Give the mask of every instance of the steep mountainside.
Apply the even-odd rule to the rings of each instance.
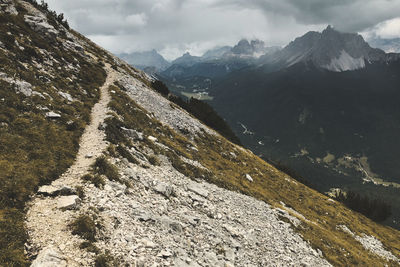
[[[345,190],[354,190],[374,198],[383,199],[391,205],[393,216],[386,220],[387,224],[399,228],[400,215],[399,180],[400,174],[397,164],[400,148],[398,141],[400,111],[397,104],[400,98],[399,89],[399,54],[385,52],[379,49],[372,48],[357,34],[339,32],[330,27],[321,32],[309,32],[301,37],[297,38],[282,50],[260,58],[259,66],[246,66],[231,73],[203,67],[216,75],[211,78],[203,77],[208,74],[202,69],[193,67],[190,71],[183,72],[186,76],[176,76],[173,81],[160,75],[176,92],[183,92],[185,96],[206,99],[227,121],[245,146],[263,157],[276,163],[282,163],[308,180],[314,187],[323,192],[339,187]],[[242,42],[243,49],[251,46]]]
[[[0,19],[0,72],[0,136],[0,266],[88,266],[282,266],[303,265],[314,266],[349,265],[400,266],[400,233],[394,229],[377,224],[337,202],[309,188],[276,169],[247,150],[228,141],[153,89],[154,79],[133,68],[72,30],[62,18],[47,10],[47,6],[20,0],[2,0]]]
[[[393,217],[386,222],[399,228],[400,210],[399,202],[400,172],[398,166],[400,144],[397,137],[400,133],[400,111],[398,103],[400,99],[399,78],[400,65],[398,61],[388,64],[384,63],[368,65],[363,69],[350,72],[332,72],[307,64],[299,63],[281,71],[267,74],[261,69],[238,73],[230,76],[215,86],[210,93],[213,98],[212,105],[228,122],[245,145],[251,148],[254,152],[274,161],[281,161],[303,176],[323,192],[329,191],[331,187],[339,187],[343,189],[352,189],[375,198],[383,198],[392,205]]]

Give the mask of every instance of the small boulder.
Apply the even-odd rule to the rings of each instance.
[[[188,186],[187,185],[188,190],[197,194],[205,198],[207,198],[209,194],[209,192],[204,188],[202,184],[195,182],[190,182]]]
[[[61,118],[61,115],[52,111],[46,113],[46,117],[49,118],[54,119]]]
[[[42,14],[37,16],[28,15],[24,15],[24,20],[32,29],[36,31],[44,34],[49,37],[54,38],[56,38],[59,32],[51,25],[48,23],[47,19],[44,14],[43,16]]]
[[[153,187],[154,191],[163,195],[168,198],[172,195],[174,195],[174,189],[170,186],[163,183],[158,183],[154,188]]]
[[[157,245],[155,243],[148,239],[146,238],[141,239],[140,241],[144,246],[146,248],[155,248]]]
[[[132,129],[124,128],[126,127],[121,127],[121,129],[125,135],[135,140],[139,140],[142,141],[143,139],[143,133],[137,131]]]
[[[67,262],[65,257],[61,254],[61,252],[56,249],[52,247],[47,247],[40,251],[37,257],[32,263],[31,267],[65,267],[67,266]]]
[[[43,185],[45,186],[41,186],[38,190],[37,193],[41,195],[48,196],[54,196],[58,194],[59,190],[59,188],[49,185]]]
[[[223,228],[233,237],[238,237],[242,235],[236,230],[236,229],[229,225],[225,224],[224,223]]]
[[[59,190],[59,195],[68,196],[68,195],[72,195],[76,194],[76,190],[75,189],[68,186],[62,186]]]
[[[149,136],[147,137],[150,141],[155,142],[157,141],[157,138],[152,136]]]
[[[164,250],[161,250],[159,254],[156,256],[164,258],[168,258],[174,255],[172,253],[170,250],[162,249]]]
[[[253,182],[253,178],[248,174],[246,174],[245,177],[248,181]]]
[[[57,208],[63,210],[69,210],[76,209],[80,202],[80,198],[76,195],[73,195],[69,196],[63,196],[58,199]]]
[[[63,196],[75,194],[75,190],[73,188],[66,186],[61,187],[57,187],[50,185],[44,185],[39,188],[37,192],[38,194],[46,196],[50,196],[65,195]]]
[[[58,94],[65,99],[70,102],[74,101],[73,100],[72,96],[68,93],[63,92],[59,91]]]
[[[14,80],[12,83],[15,85],[15,90],[20,93],[28,97],[32,96],[33,93],[32,86],[31,84],[25,81],[18,80]]]

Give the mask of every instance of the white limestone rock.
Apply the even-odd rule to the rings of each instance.
[[[5,14],[14,15],[18,15],[18,12],[15,7],[14,3],[10,0],[3,0],[1,1],[0,2],[0,14],[5,13]]]
[[[27,24],[34,30],[40,33],[42,33],[48,36],[49,37],[56,38],[59,33],[60,32],[53,27],[53,26],[48,23],[47,19],[44,15],[40,14],[42,15],[35,15],[37,16],[31,15],[24,15],[24,19]]]
[[[193,182],[192,182],[188,184],[188,190],[197,194],[205,198],[207,198],[209,194],[209,192],[203,187],[201,183]]]
[[[155,191],[163,195],[168,198],[172,195],[174,195],[174,191],[173,187],[170,186],[164,183],[160,182],[153,188],[154,190]]]
[[[149,136],[147,137],[150,141],[155,142],[157,141],[157,138],[152,136]]]
[[[71,195],[69,196],[62,196],[58,199],[57,208],[63,210],[69,210],[76,209],[80,203],[81,202],[80,198],[76,195]]]
[[[46,247],[39,253],[36,259],[32,262],[31,267],[68,267],[67,262],[65,257],[56,249],[52,247]]]
[[[245,177],[248,181],[253,182],[253,178],[248,174],[246,174]]]
[[[74,101],[74,100],[70,94],[68,93],[63,92],[59,91],[58,94],[65,99],[70,102]]]
[[[46,117],[49,118],[54,119],[61,118],[61,115],[52,111],[46,113]]]
[[[121,127],[121,129],[125,135],[135,140],[143,140],[143,133],[137,131],[132,129],[124,128],[126,127]]]

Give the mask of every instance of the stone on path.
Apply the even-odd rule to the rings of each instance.
[[[56,249],[52,247],[46,247],[39,253],[37,257],[32,263],[31,267],[65,267],[67,266],[67,262],[64,256]]]
[[[59,198],[57,206],[58,209],[67,210],[76,209],[80,202],[80,198],[76,195],[73,195],[69,196],[63,196]]]

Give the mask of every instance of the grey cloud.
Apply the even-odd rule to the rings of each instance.
[[[306,24],[332,24],[337,28],[345,31],[356,32],[361,31],[382,21],[390,19],[399,16],[400,12],[400,1],[392,0],[281,0],[277,1],[273,0],[223,0],[215,4],[223,6],[235,6],[238,8],[252,8],[261,9],[268,16],[275,14],[283,16],[291,16],[296,19],[299,23]]]
[[[341,30],[348,31],[361,31],[400,14],[400,1],[396,0],[245,0],[70,0],[66,1],[54,0],[48,0],[50,8],[64,13],[71,26],[113,52],[126,52],[155,49],[162,51],[170,58],[186,51],[199,54],[216,45],[230,45],[242,38],[259,38],[272,45],[284,45],[294,38],[310,30],[320,30],[330,24]]]

